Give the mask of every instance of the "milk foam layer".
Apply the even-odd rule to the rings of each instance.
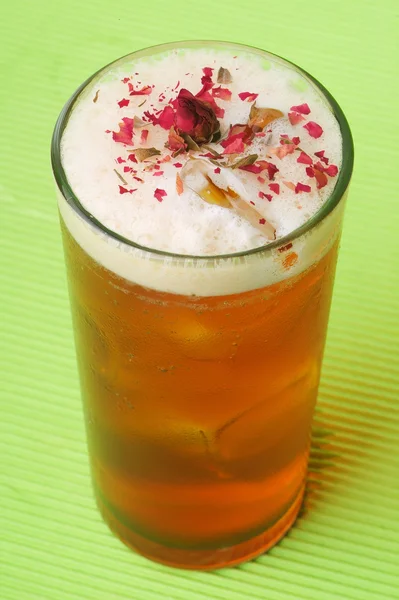
[[[62,139],[62,163],[72,189],[84,207],[109,229],[140,245],[174,253],[203,256],[244,251],[265,245],[268,241],[261,232],[233,210],[205,203],[190,187],[184,186],[181,196],[176,193],[176,175],[190,156],[182,154],[166,162],[164,158],[172,154],[166,147],[168,131],[159,126],[145,126],[149,135],[144,143],[138,143],[141,135],[138,129],[131,145],[116,143],[108,131],[117,131],[123,117],[146,117],[143,111],[162,109],[183,87],[195,93],[200,89],[204,66],[212,68],[214,81],[220,65],[232,74],[232,83],[221,86],[231,91],[231,101],[214,98],[226,112],[220,120],[222,135],[226,136],[231,125],[247,122],[252,102],[243,101],[238,94],[246,91],[257,94],[256,106],[280,109],[286,117],[269,124],[266,135],[254,139],[250,151],[272,162],[279,170],[272,182],[263,172],[259,175],[241,170],[221,169],[222,186],[226,178],[238,181],[247,198],[276,230],[276,239],[286,235],[307,221],[322,205],[332,192],[337,178],[329,177],[326,186],[318,190],[315,178],[308,175],[305,164],[296,162],[302,151],[316,161],[315,152],[324,151],[330,163],[340,166],[342,158],[342,143],[338,123],[318,91],[293,69],[233,47],[232,51],[203,49],[174,50],[151,58],[131,59],[100,76],[85,89],[72,113]],[[60,198],[61,213],[67,226],[80,245],[98,262],[121,276],[148,287],[170,292],[203,296],[235,293],[269,284],[300,272],[320,256],[320,248],[327,249],[339,218],[338,211],[309,235],[295,242],[296,263],[289,270],[282,268],[282,261],[276,252],[270,253],[266,261],[260,255],[238,259],[175,260],[148,254],[112,239],[84,221]],[[282,135],[301,138],[295,153],[281,159],[268,153],[268,148],[279,148]],[[144,163],[131,163],[128,158],[130,149],[138,146],[159,148],[161,155]],[[305,103],[312,109],[302,122],[292,125],[287,117],[291,107]],[[135,89],[155,85],[150,95],[130,96],[122,79],[129,76]],[[323,134],[315,140],[303,126],[310,120],[322,126]],[[311,193],[296,193],[293,188],[298,182],[311,187]],[[140,182],[123,170],[132,165]],[[154,195],[158,188],[165,192],[161,202]],[[129,106],[120,108],[117,103],[124,98],[129,100]],[[269,188],[270,183],[279,183],[279,194]],[[158,169],[146,169],[158,160]],[[124,184],[114,169],[124,178]]]

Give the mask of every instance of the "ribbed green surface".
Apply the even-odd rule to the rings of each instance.
[[[398,24],[396,2],[295,0],[273,3],[257,0],[247,3],[231,0],[78,1],[14,0],[3,6],[1,24],[1,125],[0,170],[1,412],[0,515],[1,523],[0,600],[248,600],[388,600],[399,598],[399,476],[398,275],[399,243],[397,107],[398,88],[394,74]],[[66,98],[83,79],[111,59],[147,45],[184,38],[229,39],[263,47],[297,62],[319,78],[339,100],[352,126],[357,151],[355,176],[352,183],[337,278],[314,435],[308,491],[304,512],[288,536],[266,556],[244,566],[213,573],[184,572],[153,564],[129,551],[109,533],[96,511],[91,492],[62,255],[49,160],[49,142],[54,121]]]

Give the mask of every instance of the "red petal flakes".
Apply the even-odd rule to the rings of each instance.
[[[243,92],[238,94],[239,98],[243,101],[245,101],[252,102],[256,100],[258,96],[258,94],[247,92]]]
[[[183,138],[177,133],[174,127],[171,127],[168,136],[167,147],[175,153],[184,152],[186,151],[187,145]]]
[[[254,173],[258,175],[264,170],[268,170],[268,176],[269,180],[273,180],[274,176],[279,170],[274,164],[264,160],[260,160],[251,165],[239,167],[239,169]]]
[[[301,152],[298,158],[297,157],[297,162],[303,164],[312,165],[313,162],[310,156],[308,156],[305,152],[301,151]]]
[[[122,83],[128,83],[130,81],[130,77],[126,77],[120,81],[124,82]]]
[[[266,219],[262,218],[260,219],[259,220],[259,224],[264,225],[266,223]]]
[[[202,70],[205,76],[208,77],[212,77],[214,69],[210,67],[204,67]]]
[[[138,95],[138,96],[151,94],[153,87],[148,85],[144,86],[140,89],[136,90],[135,91],[133,85],[130,83],[128,83],[129,93],[130,96],[134,96]]]
[[[331,177],[335,177],[338,173],[338,167],[335,165],[332,164],[326,168],[325,169],[325,173]]]
[[[316,179],[316,184],[318,189],[320,189],[326,186],[328,182],[328,181],[327,177],[325,173],[316,168],[314,170],[314,176]]]
[[[147,129],[143,129],[141,132],[140,143],[145,144],[147,140],[149,132]]]
[[[216,167],[214,170],[215,175],[216,174],[220,174],[221,172],[221,171],[220,167]]]
[[[112,132],[113,141],[125,144],[133,144],[133,128],[134,120],[130,118],[125,117],[119,124],[119,128],[120,128],[119,132]]]
[[[128,155],[128,160],[132,161],[132,162],[136,163],[138,162],[134,153]]]
[[[231,99],[231,95],[232,95],[231,91],[226,88],[222,88],[220,85],[219,87],[215,88],[212,89],[212,96],[215,97],[219,98],[226,101],[230,101]]]
[[[316,139],[320,137],[323,133],[323,130],[321,126],[316,123],[312,121],[310,121],[305,125],[303,126],[308,132],[310,136]]]
[[[237,136],[237,138],[229,144],[229,145],[225,147],[224,154],[234,154],[238,153],[239,154],[245,151],[245,146],[241,138]]]
[[[119,186],[119,193],[122,194],[129,193],[131,194],[138,190],[137,189],[130,189],[130,190],[120,185]]]
[[[162,189],[156,188],[156,189],[154,193],[154,197],[159,201],[157,202],[162,202],[164,197],[167,196],[167,192],[166,191]]]
[[[126,172],[130,172],[134,170],[132,168],[128,166],[124,166],[123,171]]]
[[[268,151],[271,154],[275,155],[280,159],[282,159],[289,154],[292,154],[295,150],[297,145],[288,143],[283,145],[276,148],[269,148]]]
[[[295,193],[297,194],[302,192],[306,192],[307,193],[311,192],[311,186],[298,182],[295,187]]]
[[[310,167],[310,166],[306,168],[306,172],[308,176],[308,177],[312,178],[316,175],[314,175],[314,171],[313,167]]]
[[[123,158],[119,156],[118,158],[117,156],[116,162],[119,164],[125,163],[126,162]]]
[[[178,163],[173,163],[173,167],[174,166],[177,168],[181,168],[183,166],[182,163],[176,162]]]
[[[309,107],[307,103],[303,103],[303,104],[291,107],[290,110],[300,114],[307,115],[311,112]]]
[[[266,199],[270,202],[272,201],[273,197],[272,195],[264,193],[263,191],[259,191],[258,196],[258,197],[262,199]]]
[[[164,173],[164,171],[160,170],[159,171],[155,171],[153,174],[153,176],[162,176]]]
[[[278,195],[279,195],[280,191],[280,187],[278,183],[270,183],[272,184],[268,184],[268,186],[270,189],[272,191]]]
[[[323,155],[325,155],[325,150],[321,150],[323,151],[316,152],[314,153],[320,160],[326,164],[330,163],[329,162],[329,159]]]
[[[306,120],[305,119],[301,114],[297,113],[290,112],[289,114],[288,112],[288,117],[291,124],[291,125],[295,125],[302,121]]]
[[[129,105],[130,101],[129,99],[123,98],[122,100],[118,102],[119,107],[122,108]]]
[[[265,178],[264,178],[260,176],[258,176],[257,179],[261,184],[264,184],[266,182]]]

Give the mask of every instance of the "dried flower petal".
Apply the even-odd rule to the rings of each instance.
[[[276,156],[280,159],[282,159],[289,154],[292,154],[295,150],[297,145],[288,143],[281,146],[274,148],[268,148],[268,153]]]
[[[132,161],[132,162],[136,163],[138,162],[134,153],[132,153],[128,155],[128,160]]]
[[[151,94],[153,87],[148,85],[142,87],[141,89],[135,90],[134,89],[133,85],[130,83],[128,83],[129,95],[132,96],[148,95]]]
[[[116,161],[119,163],[117,164],[121,164],[125,162],[127,162],[120,156],[116,158]]]
[[[291,107],[290,110],[300,114],[307,115],[311,112],[309,107],[307,103],[303,103],[303,104]]]
[[[154,193],[154,197],[159,201],[157,202],[162,202],[164,197],[167,196],[167,192],[166,191],[162,189],[156,188],[156,189]]]
[[[204,74],[204,76],[208,77],[212,77],[213,75],[213,71],[214,69],[210,67],[204,67],[202,70]]]
[[[253,104],[250,111],[249,117],[248,126],[256,131],[264,129],[268,124],[275,120],[283,117],[284,115],[281,111],[271,108],[265,108],[257,107],[256,104]]]
[[[330,163],[329,162],[329,159],[323,155],[325,155],[325,150],[321,150],[323,151],[316,152],[314,153],[320,160],[326,164]]]
[[[316,123],[312,121],[310,121],[305,125],[303,126],[308,132],[310,136],[316,139],[320,137],[323,133],[323,130],[321,126]]]
[[[332,164],[325,168],[325,173],[331,177],[335,177],[338,173],[338,168],[336,165]]]
[[[314,168],[314,176],[316,179],[316,184],[318,189],[321,189],[327,185],[328,181],[326,174],[320,170],[316,168]]]
[[[261,184],[265,184],[266,183],[266,179],[261,176],[258,176],[257,179]]]
[[[296,264],[298,260],[298,256],[297,253],[293,252],[291,252],[284,258],[283,263],[283,265],[285,269],[289,269],[290,268]]]
[[[220,85],[219,87],[213,88],[212,91],[212,96],[215,97],[219,98],[226,101],[230,101],[231,99],[231,95],[232,95],[231,91],[226,88],[222,88]]]
[[[173,163],[173,167],[174,166],[177,168],[181,168],[183,166],[182,163],[176,162],[178,163]]]
[[[295,193],[297,194],[302,192],[306,192],[307,193],[311,192],[311,187],[308,185],[298,182],[295,187]]]
[[[254,93],[247,92],[243,92],[238,94],[239,98],[243,101],[252,102],[254,102],[258,96],[258,94]]]
[[[310,166],[306,168],[306,175],[307,173],[308,177],[312,178],[316,175],[314,175],[314,171],[313,167],[310,167]]]
[[[215,175],[216,174],[220,174],[221,172],[221,171],[220,167],[216,167],[214,170]]]
[[[173,151],[174,156],[182,152],[185,152],[187,148],[187,145],[185,141],[176,131],[174,127],[171,127],[168,136],[168,140],[166,144],[166,147]]]
[[[283,183],[287,188],[293,191],[295,191],[296,186],[295,185],[293,182],[287,181],[284,180]]]
[[[279,253],[285,252],[293,247],[293,244],[291,243],[289,243],[285,245],[280,247],[278,250]]]
[[[133,141],[133,125],[134,123],[133,119],[125,117],[119,124],[119,132],[112,132],[113,141],[125,144],[131,144]]]
[[[178,195],[180,195],[183,193],[184,185],[183,187],[183,182],[179,174],[177,172],[176,177],[176,190]]]
[[[310,156],[305,153],[302,150],[298,158],[297,159],[297,163],[312,165],[313,162]]]
[[[119,193],[122,194],[129,193],[131,194],[138,190],[137,189],[128,189],[120,185],[119,186]]]
[[[165,173],[163,172],[165,171],[159,170],[155,172],[154,171],[153,176],[161,176]]]
[[[305,119],[301,114],[297,113],[290,112],[289,114],[288,112],[288,117],[291,124],[291,125],[295,125],[302,121],[306,120]]]
[[[268,184],[268,186],[270,189],[272,191],[278,195],[279,195],[280,191],[280,187],[278,183],[270,183],[272,184]]]
[[[245,146],[242,140],[242,138],[237,138],[233,141],[229,144],[229,145],[225,147],[224,154],[237,154],[241,153],[245,151]]]
[[[220,67],[218,72],[217,79],[217,83],[219,83],[228,84],[232,82],[232,77],[228,69],[221,67]]]
[[[130,101],[129,99],[123,98],[122,100],[118,102],[119,107],[122,108],[129,105]]]
[[[161,153],[160,151],[153,147],[149,148],[138,148],[134,149],[134,153],[136,158],[139,162],[143,162],[145,160],[151,157],[156,155],[160,155]]]
[[[145,144],[147,140],[149,132],[147,129],[143,129],[141,133],[140,139],[140,143]]]
[[[176,100],[176,113],[175,122],[180,134],[184,133],[190,136],[195,143],[206,143],[212,140],[214,136],[220,129],[220,125],[213,109],[208,103],[204,102],[196,97],[187,90],[183,88],[179,93]]]
[[[263,191],[259,191],[258,193],[258,197],[262,199],[266,199],[270,202],[271,202],[273,198],[272,195],[264,193]]]

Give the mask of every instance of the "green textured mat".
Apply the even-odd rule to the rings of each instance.
[[[0,63],[1,67],[0,248],[1,331],[0,336],[1,457],[0,476],[0,600],[231,600],[346,600],[399,598],[399,484],[398,233],[399,229],[397,116],[393,106],[399,96],[394,71],[398,55],[396,2],[355,1],[286,0],[278,3],[201,0],[106,1],[14,0],[2,7]],[[108,61],[146,45],[186,38],[229,39],[263,47],[295,61],[321,80],[341,104],[351,124],[357,151],[334,297],[325,362],[314,431],[307,500],[302,516],[286,538],[269,553],[250,564],[213,573],[183,572],[156,565],[130,552],[110,534],[95,508],[91,492],[61,246],[49,160],[49,142],[54,122],[65,100],[83,79]]]

